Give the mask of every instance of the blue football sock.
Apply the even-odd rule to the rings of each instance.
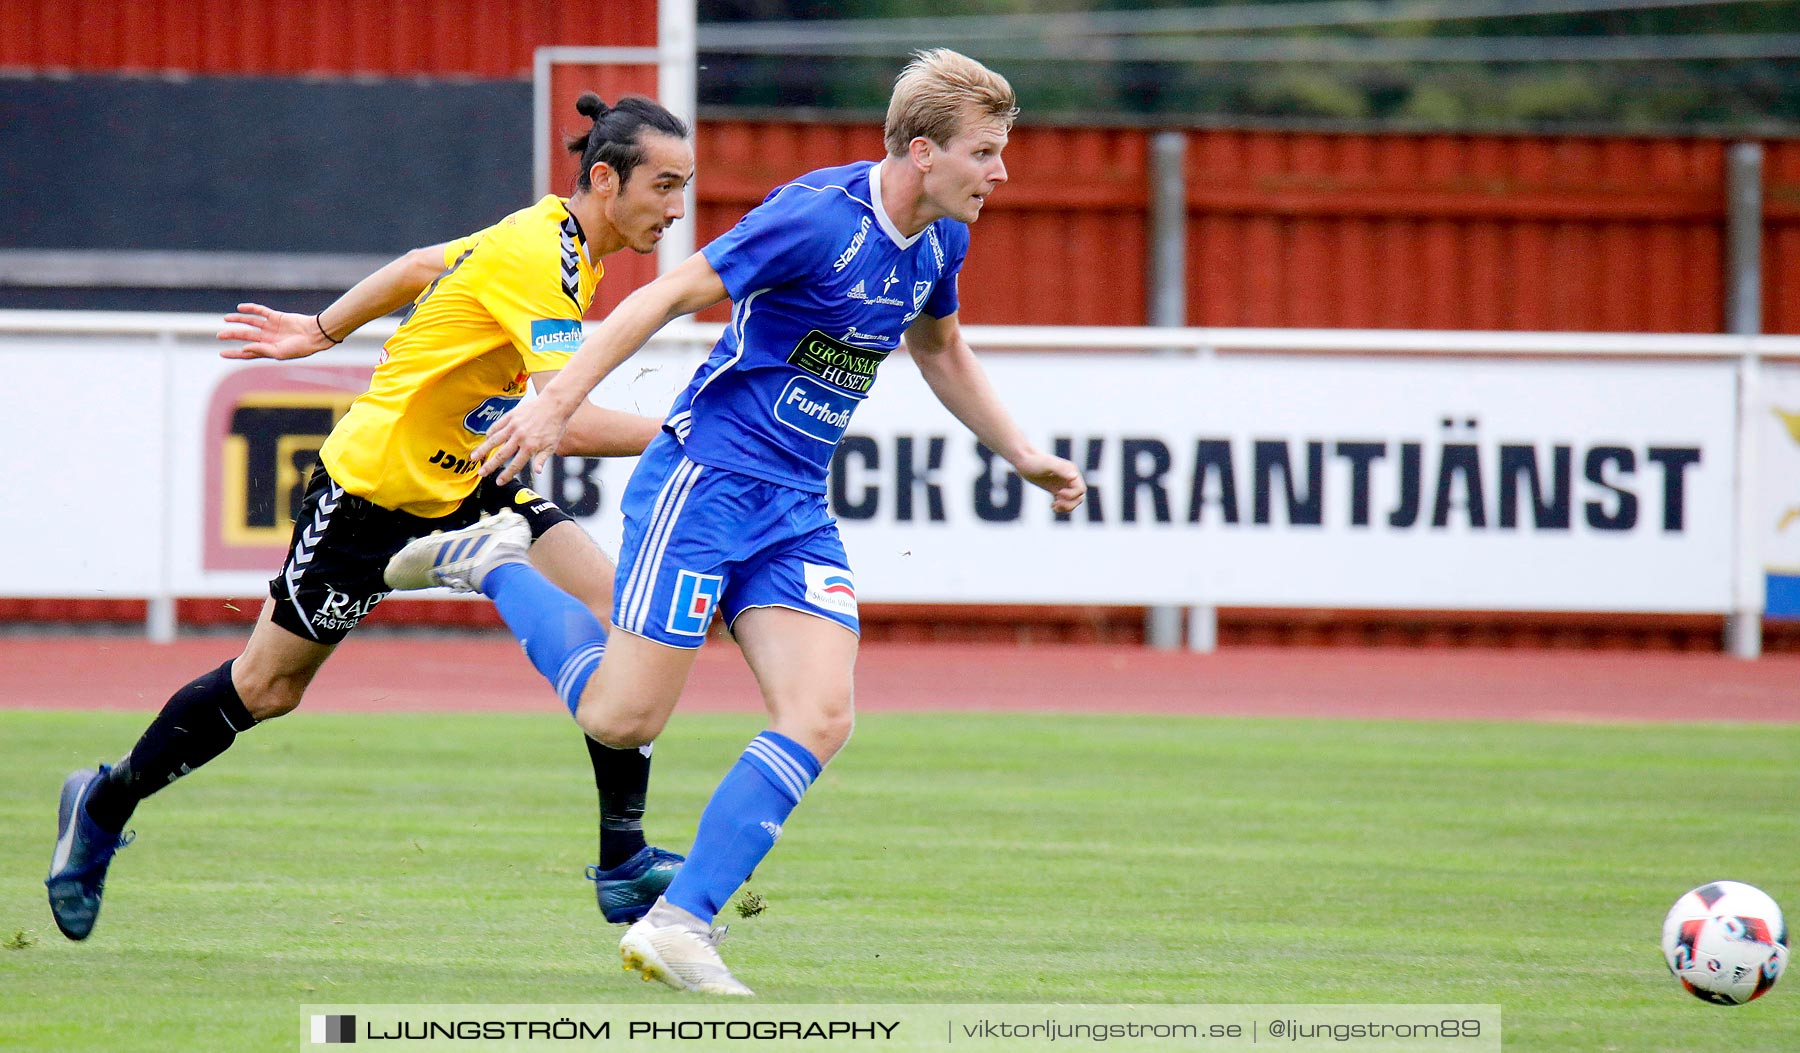
[[[570,712],[574,715],[584,688],[604,654],[607,635],[604,627],[588,608],[545,578],[537,569],[526,563],[505,563],[487,572],[481,590],[490,598],[538,671],[550,682]]]
[[[755,737],[721,782],[703,812],[693,847],[665,896],[668,902],[710,922],[776,843],[783,824],[822,768],[818,760],[802,745],[770,730]]]

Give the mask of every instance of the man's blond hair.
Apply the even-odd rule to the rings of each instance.
[[[943,146],[962,131],[963,119],[969,114],[999,120],[1003,130],[1009,130],[1018,113],[1016,96],[1006,79],[973,59],[946,48],[919,51],[897,77],[886,116],[884,133],[886,149],[891,156],[905,156],[913,139],[921,135]]]

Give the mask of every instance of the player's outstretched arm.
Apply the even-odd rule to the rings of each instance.
[[[225,327],[216,335],[219,340],[241,344],[221,351],[221,357],[241,360],[260,359],[289,360],[303,358],[336,345],[361,326],[410,303],[444,270],[445,244],[414,250],[381,267],[349,290],[316,316],[283,312],[255,303],[239,303],[237,312],[224,315]]]
[[[640,455],[661,430],[661,420],[626,412],[604,408],[584,400],[571,417],[555,451],[559,456],[604,457],[634,457]],[[541,391],[557,373],[553,371],[532,374],[533,384]]]
[[[1070,461],[1045,453],[1031,444],[1011,417],[962,334],[955,313],[940,319],[923,314],[905,331],[905,345],[937,399],[986,446],[1009,462],[1021,477],[1051,494],[1055,512],[1073,511],[1084,500],[1087,487],[1077,467]]]
[[[728,296],[722,280],[703,254],[696,253],[672,270],[630,294],[586,338],[557,376],[540,390],[539,397],[518,406],[498,421],[472,455],[484,474],[492,474],[501,483],[509,482],[528,466],[541,470],[551,453],[559,449],[571,420],[600,381],[647,342],[656,331],[676,317],[698,311],[724,300]]]

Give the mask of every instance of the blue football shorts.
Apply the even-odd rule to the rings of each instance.
[[[785,607],[834,621],[861,635],[853,578],[825,496],[690,461],[674,436],[664,433],[651,443],[631,477],[621,502],[624,528],[616,579],[612,621],[621,630],[674,647],[700,647],[716,611],[722,613],[728,627],[743,611],[757,607]]]

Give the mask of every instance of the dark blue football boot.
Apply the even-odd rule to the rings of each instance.
[[[609,870],[602,870],[597,866],[587,867],[587,878],[595,882],[598,907],[607,921],[613,923],[630,923],[642,918],[667,888],[679,871],[686,857],[654,846],[646,846],[620,865]]]
[[[107,832],[89,817],[85,804],[90,790],[110,769],[102,764],[98,770],[82,769],[70,774],[63,783],[59,802],[58,837],[46,886],[50,907],[57,926],[68,939],[80,941],[88,937],[97,919],[107,870],[116,850],[130,842],[132,835]]]

